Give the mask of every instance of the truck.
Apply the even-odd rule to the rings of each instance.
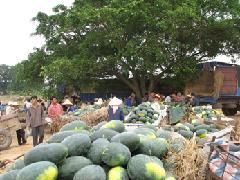
[[[221,108],[223,112],[226,116],[231,116],[235,115],[240,108],[240,68],[238,65],[219,62],[205,62],[207,63],[202,63],[197,66],[198,72],[195,78],[186,83],[185,90],[184,89],[185,96],[192,93],[198,100],[200,105],[211,104],[215,108]]]

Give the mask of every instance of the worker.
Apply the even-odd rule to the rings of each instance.
[[[17,140],[19,145],[23,145],[26,144],[25,132],[24,127],[21,126],[21,123],[19,127],[17,127],[16,135],[17,133]],[[19,122],[23,119],[19,117],[18,114],[20,109],[19,108],[20,104],[17,102],[12,102],[10,103],[11,107],[11,112],[9,113],[14,114],[17,114],[17,119],[18,117]],[[9,115],[11,114],[7,114]]]
[[[13,102],[10,101],[7,103],[6,110],[5,114],[7,115],[12,114],[14,113],[14,109],[12,105]]]
[[[32,96],[31,99],[32,106],[28,109],[27,114],[26,123],[28,128],[31,128],[32,132],[33,140],[33,146],[35,146],[43,142],[44,136],[44,126],[46,123],[45,119],[44,110],[42,106],[37,102],[37,96]]]
[[[65,100],[62,104],[62,106],[64,106],[67,112],[73,112],[76,111],[72,108],[70,108],[74,105],[73,104],[69,99],[65,99]]]
[[[108,115],[109,116],[109,120],[117,120],[124,121],[124,114],[122,108],[119,106],[122,104],[122,100],[119,99],[115,97],[114,98],[110,100],[109,104]]]
[[[159,111],[160,110],[160,106],[161,96],[159,94],[155,94],[153,101],[151,105],[151,106],[155,111]]]
[[[51,98],[51,104],[48,109],[48,117],[52,118],[53,119],[60,116],[64,114],[63,108],[58,102],[57,98],[54,96]]]

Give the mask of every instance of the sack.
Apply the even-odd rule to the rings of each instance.
[[[32,129],[29,127],[27,127],[25,133],[25,138],[30,137],[28,136],[32,136]]]

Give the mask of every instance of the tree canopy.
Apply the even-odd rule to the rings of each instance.
[[[163,78],[177,76],[182,79],[189,77],[195,71],[196,64],[208,58],[213,58],[219,54],[230,55],[237,53],[240,49],[240,5],[238,0],[104,0],[100,1],[88,0],[75,0],[74,4],[68,8],[63,5],[59,5],[53,8],[53,15],[48,15],[40,11],[34,19],[38,24],[35,35],[40,35],[45,37],[46,41],[45,45],[41,48],[42,56],[29,59],[39,65],[36,69],[32,67],[32,77],[47,77],[50,83],[57,84],[61,83],[70,84],[77,88],[85,83],[90,83],[101,78],[118,78],[134,91],[139,96],[143,96],[145,92],[152,91],[155,87]]]

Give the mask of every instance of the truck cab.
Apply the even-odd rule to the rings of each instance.
[[[198,73],[197,78],[193,80],[186,83],[185,90],[185,94],[194,93],[198,99],[201,105],[207,104],[211,104],[215,108],[221,108],[226,116],[235,115],[240,108],[240,69],[237,65],[219,62],[208,62],[199,64],[197,68],[199,72]]]

